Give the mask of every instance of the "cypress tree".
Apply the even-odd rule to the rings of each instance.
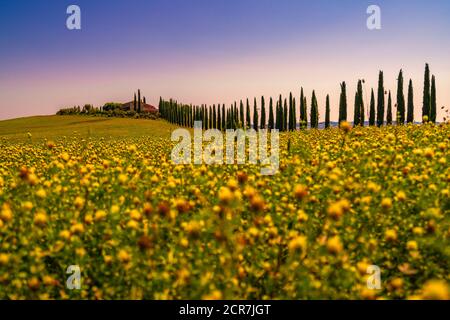
[[[359,80],[358,83],[358,88],[359,106],[360,112],[359,110],[360,115],[360,119],[359,124],[362,126],[364,126],[365,122],[365,109],[363,95],[362,82],[365,80]]]
[[[223,104],[222,107],[222,130],[226,130],[227,126],[226,128],[226,119],[227,121],[226,117],[225,104]]]
[[[379,74],[378,86],[377,107],[377,126],[382,126],[384,122],[385,105],[384,92],[384,82],[383,71],[380,71]]]
[[[288,125],[288,114],[287,99],[284,100],[283,118],[283,130],[285,131],[289,130]]]
[[[209,127],[208,125],[209,129],[210,129],[214,128],[213,119],[214,121],[213,116],[212,109],[210,105],[209,108]]]
[[[424,117],[427,117],[427,121],[431,120],[430,119],[431,96],[430,89],[430,73],[429,66],[427,63],[425,68],[424,83],[423,99],[422,114],[422,118],[423,122],[426,122]]]
[[[360,123],[360,117],[361,119],[360,112],[360,101],[358,91],[355,92],[354,109],[354,119],[353,124],[354,126],[358,126]]]
[[[220,130],[224,129],[222,127],[221,112],[220,104],[218,104],[217,117],[217,128]]]
[[[326,98],[326,102],[325,119],[325,128],[329,128],[330,126],[330,104],[329,95],[327,94]]]
[[[261,123],[260,127],[261,129],[265,129],[266,127],[266,117],[265,104],[265,100],[263,95],[261,98]]]
[[[280,120],[280,131],[284,131],[284,116],[283,109],[284,111],[283,106],[283,102],[282,100],[279,106]]]
[[[226,114],[225,118],[226,120],[225,129],[230,129],[230,124],[229,111],[230,113],[229,109],[226,109]]]
[[[310,118],[311,128],[318,128],[318,107],[315,91],[313,90],[311,102],[311,111]]]
[[[205,128],[203,129],[208,130],[209,128],[209,124],[208,113],[208,109],[206,105],[205,104],[204,111],[204,116]]]
[[[306,128],[306,107],[304,102],[305,102],[303,90],[303,88],[301,88],[300,99],[300,128]]]
[[[230,115],[231,125],[231,129],[236,129],[236,101],[235,103],[231,105],[231,111]]]
[[[292,92],[290,92],[289,99],[289,108],[288,123],[288,127],[289,131],[292,131],[293,129],[293,99]]]
[[[245,127],[244,110],[244,106],[242,100],[240,100],[240,110],[239,114],[240,118],[240,125],[243,129]]]
[[[214,103],[213,108],[213,126],[211,126],[215,129],[217,129],[217,120],[216,116],[217,118],[216,113],[216,106]]]
[[[437,122],[436,121],[436,90],[435,77],[433,74],[431,82],[431,89],[430,100],[431,98],[430,107],[430,121],[433,123]]]
[[[179,114],[178,105],[176,101],[173,104],[173,123],[178,124],[179,124]]]
[[[387,113],[386,120],[386,124],[388,125],[392,125],[392,106],[391,91],[389,91],[388,100]],[[400,118],[400,116],[397,117]]]
[[[270,130],[275,129],[274,124],[273,104],[273,101],[272,97],[270,97],[269,108],[268,128]]]
[[[146,104],[146,97],[144,95],[143,99],[143,103]]]
[[[280,130],[280,117],[279,106],[279,102],[277,101],[276,105],[276,109],[275,118],[276,116],[275,128],[278,130]]]
[[[402,70],[400,70],[397,82],[397,114],[398,112],[397,120],[397,124],[404,124],[405,122],[405,101],[403,87],[403,75]]]
[[[137,112],[140,113],[141,111],[141,98],[140,89],[138,89],[138,108]]]
[[[257,106],[256,97],[254,98],[254,102],[253,119],[253,126],[254,130],[258,131],[258,115]]]
[[[136,93],[134,93],[133,109],[134,112],[137,108],[137,102]]]
[[[345,81],[341,83],[341,90],[339,108],[339,124],[343,121],[347,121],[347,102],[346,89],[346,85]]]
[[[296,100],[294,96],[293,101],[293,108],[292,110],[293,114],[292,118],[293,122],[293,128],[291,129],[296,130],[297,130],[297,126],[296,109]]]
[[[249,102],[248,97],[246,100],[246,126],[248,129],[251,128],[250,110]]]
[[[279,113],[279,126],[278,130],[283,131],[283,118],[284,120],[283,113],[283,99],[280,93],[280,96],[278,100],[279,107],[278,111]]]
[[[407,116],[407,122],[409,123],[413,123],[414,121],[414,105],[413,90],[413,86],[412,81],[410,78],[408,89],[408,97]]]
[[[236,128],[240,126],[239,114],[239,110],[236,104],[234,104],[234,123],[236,124]]]
[[[305,118],[304,123],[306,129],[308,125],[307,112],[307,99],[305,95],[303,99],[304,108],[304,112]]]
[[[369,124],[370,126],[374,126],[375,124],[375,102],[374,91],[372,87],[371,94],[370,106],[369,113]]]

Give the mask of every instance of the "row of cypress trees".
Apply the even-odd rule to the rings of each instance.
[[[375,95],[372,88],[369,109],[369,125],[383,126],[386,117],[386,124],[389,125],[393,124],[392,96],[391,91],[386,92],[384,86],[384,76],[383,71],[379,71],[377,98],[375,109]],[[397,93],[395,106],[397,110],[395,119],[397,124],[414,123],[414,101],[413,84],[410,78],[408,86],[407,102],[405,104],[403,71],[400,70],[397,80]],[[436,122],[436,89],[435,76],[433,75],[430,82],[430,71],[429,66],[427,63],[425,67],[423,100],[422,115],[422,122]],[[365,81],[359,79],[355,95],[354,116],[353,125],[364,125],[365,121],[364,116],[364,103],[362,95],[362,84]],[[341,96],[339,108],[339,122],[347,120],[346,87],[345,81],[341,85]],[[385,118],[385,95],[388,94],[388,100]]]
[[[307,99],[301,87],[299,103],[299,118],[297,123],[297,101],[290,92],[289,98],[283,98],[280,94],[276,102],[270,97],[268,114],[266,110],[265,96],[261,97],[259,110],[257,99],[254,97],[252,117],[249,99],[244,103],[241,99],[239,107],[235,101],[228,109],[224,104],[209,106],[205,105],[197,106],[181,104],[171,99],[167,101],[160,98],[159,107],[161,117],[172,123],[183,126],[193,127],[195,121],[202,121],[203,129],[208,129],[212,128],[221,130],[242,128],[265,129],[277,129],[281,131],[291,131],[308,127]],[[381,126],[385,124],[389,125],[393,124],[392,96],[390,91],[386,92],[384,86],[384,73],[379,71],[377,101],[375,102],[374,89],[371,90],[368,124],[372,126]],[[403,88],[403,72],[401,69],[397,80],[396,113],[396,124],[414,123],[413,80],[409,79],[407,103],[406,105]],[[436,122],[436,88],[434,75],[430,78],[430,72],[428,64],[426,64],[422,117],[424,122],[428,121]],[[365,126],[365,109],[363,95],[363,88],[364,80],[358,80],[355,93],[353,126]],[[310,105],[309,124],[310,128],[319,128],[319,115],[317,97],[313,90]],[[339,123],[347,120],[347,84],[342,81],[339,103]],[[325,110],[325,128],[330,127],[330,98],[327,94]],[[387,108],[385,117],[385,94],[388,94]]]
[[[251,108],[248,98],[245,103],[241,100],[238,107],[236,102],[226,109],[225,104],[219,104],[211,106],[202,105],[196,106],[181,104],[171,99],[167,101],[160,98],[159,105],[159,110],[161,117],[172,123],[183,126],[193,127],[194,121],[202,121],[203,130],[211,128],[223,130],[227,129],[248,128],[252,128],[256,130],[263,129],[277,129],[281,131],[292,131],[297,129],[296,100],[290,92],[289,99],[283,99],[282,95],[279,95],[279,99],[274,103],[273,97],[269,101],[269,108],[268,115],[266,111],[265,98],[261,96],[260,109],[258,107],[257,99],[254,97],[253,106],[253,115],[251,118]],[[302,87],[300,98],[300,119],[299,117],[300,128],[305,128],[308,126],[307,111],[307,102]],[[311,103],[310,124],[312,128],[318,128],[319,122],[318,105],[316,96],[313,90]],[[328,128],[329,126],[329,96],[327,96],[327,110]]]

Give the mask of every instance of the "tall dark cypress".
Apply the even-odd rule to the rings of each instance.
[[[397,115],[396,120],[397,118],[397,124],[404,124],[405,122],[405,101],[403,87],[403,73],[401,69],[397,80]]]
[[[222,104],[222,130],[226,130],[227,128],[227,116],[225,112],[225,104],[226,103]]]
[[[288,131],[289,130],[288,125],[288,114],[287,99],[284,100],[283,118],[283,129],[284,131]]]
[[[294,96],[293,101],[293,107],[292,111],[293,113],[292,119],[293,123],[293,127],[292,130],[297,130],[297,125],[296,108],[296,100]]]
[[[388,125],[392,125],[392,106],[391,91],[389,91],[388,100],[387,112],[386,119],[386,124]],[[399,115],[398,118],[400,118]]]
[[[385,104],[384,93],[385,95],[384,86],[384,82],[383,71],[380,71],[379,74],[378,86],[377,107],[377,126],[382,126],[384,122]]]
[[[290,92],[289,99],[289,107],[288,124],[288,128],[291,132],[293,129],[293,99],[292,92]]]
[[[430,100],[431,98],[430,107],[430,121],[433,123],[437,122],[436,121],[436,106],[437,108],[436,101],[436,90],[435,77],[433,74],[431,82],[431,87]]]
[[[244,109],[243,101],[241,100],[240,99],[239,113],[239,117],[240,127],[244,128],[245,126]]]
[[[280,128],[280,114],[279,107],[279,103],[277,100],[276,107],[275,117],[276,117],[275,123],[275,127],[276,129],[281,131]]]
[[[370,106],[369,113],[369,124],[370,126],[374,126],[375,124],[375,116],[376,118],[375,109],[375,100],[374,91],[372,87],[371,94]]]
[[[414,106],[413,87],[412,81],[410,78],[408,89],[408,97],[407,116],[407,122],[409,123],[413,123],[414,121]]]
[[[236,111],[235,113],[236,108],[235,107],[236,103],[232,104],[230,109],[231,109],[230,115],[231,129],[236,129]]]
[[[213,123],[212,127],[215,129],[217,129],[217,119],[216,110],[216,106],[214,103],[213,108],[213,121],[212,121]]]
[[[230,120],[230,109],[227,109],[226,112],[226,124],[225,128],[227,129],[231,129]]]
[[[430,119],[431,100],[430,85],[430,73],[429,66],[427,63],[425,69],[424,82],[423,100],[422,113],[422,119],[424,123],[425,121],[425,116],[428,122]]]
[[[235,110],[234,113],[236,129],[240,124],[239,113],[239,110],[235,102],[234,109]]]
[[[308,126],[307,109],[307,99],[305,95],[303,98],[303,105],[305,118],[304,123],[304,127],[307,128]]]
[[[283,131],[284,116],[283,113],[283,104],[282,100],[279,104],[279,130],[282,131]]]
[[[325,128],[329,128],[330,126],[330,101],[328,93],[326,97],[326,101],[325,118]]]
[[[263,95],[261,98],[261,123],[260,127],[261,129],[265,129],[266,127],[266,117],[265,104],[265,100]]]
[[[274,118],[273,101],[272,97],[270,97],[269,108],[268,126],[269,131],[270,130],[275,129],[274,124]]]
[[[343,82],[341,84],[341,90],[339,108],[339,124],[343,121],[347,121],[347,103],[346,88],[346,84],[347,83]]]
[[[219,130],[223,130],[222,125],[221,112],[221,108],[220,104],[218,104],[217,117],[217,127]]]
[[[137,108],[137,102],[136,93],[134,93],[133,109],[135,111]]]
[[[299,105],[300,111],[300,128],[305,128],[305,122],[304,101],[304,97],[303,88],[301,88],[300,99],[299,104],[300,102],[300,107]]]
[[[141,98],[140,89],[138,89],[138,107],[137,112],[140,113],[141,111]]]
[[[354,107],[354,119],[353,124],[354,126],[358,126],[360,123],[360,117],[361,119],[360,110],[360,101],[358,91],[355,92]]]
[[[214,128],[213,119],[212,107],[210,105],[209,108],[209,127],[208,125],[209,129],[210,129]]]
[[[254,98],[254,102],[253,119],[253,126],[254,130],[258,130],[258,115],[257,104],[256,97]]]
[[[310,118],[311,128],[318,128],[318,105],[315,93],[315,91],[313,90],[311,102],[311,111]]]
[[[232,105],[232,129],[237,129],[238,122],[237,124],[238,113],[237,110],[238,110],[236,101],[235,103],[234,101],[234,105]]]
[[[251,128],[251,123],[250,108],[249,101],[247,97],[246,102],[246,128]]]
[[[276,128],[280,131],[282,131],[282,105],[280,105],[280,101],[277,102],[276,111]]]
[[[363,96],[362,81],[365,81],[363,80],[359,80],[358,83],[358,89],[357,89],[359,101],[359,109],[360,117],[359,124],[362,126],[364,126],[365,122],[365,109]]]

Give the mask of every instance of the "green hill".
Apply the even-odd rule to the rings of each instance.
[[[102,137],[106,138],[119,137],[139,137],[146,136],[154,138],[169,138],[171,131],[177,127],[162,120],[153,120],[139,119],[78,116],[73,116],[39,116],[0,121],[0,138],[11,140],[25,140],[29,139],[28,133],[31,134],[32,139],[52,139],[65,136],[94,137]]]

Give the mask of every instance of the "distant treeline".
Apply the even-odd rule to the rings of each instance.
[[[301,87],[298,105],[291,92],[288,98],[283,98],[280,94],[276,101],[271,97],[268,103],[268,112],[266,112],[266,102],[264,96],[260,100],[259,105],[255,97],[251,106],[249,100],[236,102],[227,108],[224,103],[210,106],[204,105],[196,106],[183,104],[171,99],[167,101],[160,98],[159,105],[159,110],[161,117],[174,124],[193,128],[194,121],[202,121],[203,129],[215,128],[220,130],[241,128],[266,129],[277,129],[281,131],[291,131],[308,127],[313,128],[319,128],[319,117],[317,97],[314,90],[311,97],[308,117],[308,101]],[[384,86],[384,76],[381,70],[379,74],[377,100],[372,87],[368,116],[368,124],[372,126],[393,125],[393,104],[391,91],[386,92]],[[404,97],[403,71],[400,70],[397,81],[397,86],[395,122],[398,125],[414,122],[414,101],[413,84],[410,78],[406,102]],[[430,70],[427,63],[425,69],[422,114],[422,122],[436,122],[436,91],[435,76],[430,77]],[[365,109],[363,97],[363,88],[364,80],[358,80],[355,92],[353,126],[364,126],[367,122],[365,118]],[[342,81],[339,103],[339,117],[338,122],[347,121],[347,84]],[[324,128],[330,127],[330,98],[326,95]],[[387,108],[385,108],[385,95],[387,95]]]
[[[83,107],[77,106],[65,108],[60,109],[57,113],[57,115],[90,115],[95,116],[118,117],[144,118],[147,119],[157,119],[159,116],[158,112],[148,112],[142,109],[142,105],[146,105],[146,98],[141,99],[141,94],[138,88],[138,95],[134,94],[134,99],[132,103],[122,104],[121,103],[109,102],[104,105],[100,107],[95,107],[90,104],[85,104]]]
[[[83,107],[77,106],[66,108],[62,108],[55,114],[60,115],[85,115],[96,116],[115,117],[126,118],[124,117],[133,118],[152,119],[156,119],[159,117],[157,113],[142,112],[140,113],[136,111],[132,110],[123,110],[119,107],[113,107],[114,105],[121,106],[121,104],[117,103],[108,103],[103,106],[98,108],[93,106],[89,104],[84,105]]]

